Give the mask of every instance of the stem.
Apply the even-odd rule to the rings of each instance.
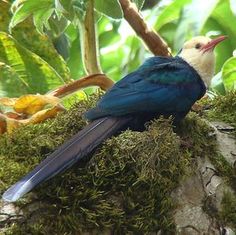
[[[129,0],[119,0],[121,6],[124,14],[124,17],[134,30],[139,37],[141,37],[151,52],[155,55],[167,56],[171,56],[170,48],[169,48],[167,44],[161,37],[158,33],[148,27],[141,15],[138,11],[136,5]]]
[[[102,73],[102,70],[100,64],[98,53],[98,44],[96,26],[94,14],[94,0],[88,0],[86,14],[83,21],[82,19],[80,23],[81,41],[81,48],[83,61],[85,69],[88,75],[93,74]]]
[[[94,74],[89,76],[88,76],[72,82],[56,89],[57,90],[52,91],[49,93],[48,94],[58,97],[63,97],[67,95],[77,91],[80,89],[85,88],[91,86],[99,86],[101,89],[106,90],[112,87],[113,85],[113,81],[110,79],[104,74]]]

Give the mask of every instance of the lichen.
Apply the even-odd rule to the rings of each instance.
[[[175,234],[175,225],[173,219],[173,213],[176,208],[175,200],[169,195],[178,186],[183,178],[193,173],[192,169],[198,157],[209,157],[217,152],[216,141],[212,133],[212,129],[196,114],[190,113],[184,121],[178,127],[173,128],[170,120],[161,118],[149,123],[146,130],[142,132],[136,132],[128,130],[106,141],[95,152],[89,156],[90,160],[82,161],[67,171],[42,184],[18,203],[24,213],[24,217],[17,221],[5,224],[5,234],[71,234],[81,234],[85,232],[93,232],[100,234],[112,233],[117,234],[142,234],[161,231],[165,234]],[[75,105],[68,111],[45,123],[20,128],[11,135],[5,135],[0,138],[0,159],[2,163],[0,170],[0,189],[1,193],[14,182],[16,181],[50,153],[58,146],[83,127],[86,123],[81,115],[96,102],[97,97],[92,97]]]

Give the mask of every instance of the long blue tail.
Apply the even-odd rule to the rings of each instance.
[[[75,164],[77,161],[85,156],[98,146],[102,142],[116,133],[120,130],[130,122],[131,118],[127,117],[106,117],[104,118],[98,119],[89,124],[85,128],[75,135],[67,142],[61,146],[54,152],[48,157],[39,164],[34,170],[29,173],[19,181],[8,189],[3,195],[3,200],[11,202],[18,200],[22,196],[30,191],[36,186],[40,183],[54,176]]]

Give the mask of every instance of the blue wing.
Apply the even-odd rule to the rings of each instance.
[[[204,85],[196,71],[180,58],[153,57],[147,60],[139,69],[125,77],[114,85],[104,96],[98,103],[95,108],[87,112],[86,117],[92,120],[104,116],[119,116],[136,113],[145,112],[156,113],[164,115],[167,114],[175,115],[175,113],[187,113],[196,100],[202,97],[206,89]]]

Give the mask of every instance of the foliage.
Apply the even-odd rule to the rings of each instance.
[[[10,3],[0,0],[0,7],[6,16],[1,18],[2,30],[9,34],[8,25],[12,32],[11,37],[5,34],[8,43],[13,43],[20,47],[24,47],[14,61],[8,61],[4,58],[0,58],[2,68],[0,73],[3,86],[4,95],[13,97],[28,93],[44,93],[67,81],[71,78],[76,79],[85,74],[86,70],[83,65],[83,49],[80,44],[83,39],[81,28],[87,10],[88,0],[79,1],[75,0],[66,1],[62,0],[47,0],[39,1],[29,0],[25,1],[17,0],[12,4],[13,18],[9,11]],[[198,8],[203,5],[197,0],[174,0],[167,3],[163,0],[151,9],[143,12],[147,22],[155,22],[154,27],[163,37],[176,53],[183,41],[198,34],[206,34],[210,36],[225,34],[229,36],[228,40],[216,48],[217,58],[216,70],[217,74],[212,83],[212,89],[221,94],[234,89],[236,77],[235,73],[225,71],[233,65],[234,58],[230,59],[236,46],[236,35],[232,22],[236,21],[235,10],[235,5],[233,1],[213,0],[204,3],[204,11]],[[100,60],[102,69],[110,78],[116,81],[126,74],[134,70],[149,54],[132,32],[127,31],[127,24],[122,20],[123,16],[120,5],[118,0],[111,1],[95,1],[95,8],[98,16],[96,21],[98,32]],[[6,46],[2,45],[2,55],[12,58],[12,51],[6,50]],[[32,52],[37,55],[32,56],[37,59],[25,61],[19,58],[31,58],[27,55]],[[135,0],[134,2],[140,10],[145,0]],[[20,87],[14,92],[11,86],[16,80]],[[223,67],[222,73],[218,73],[226,60],[229,59]],[[40,57],[45,61],[45,65],[41,66]],[[55,51],[54,46],[63,57],[65,61]],[[27,68],[24,64],[30,64]],[[36,29],[41,34],[36,33]],[[19,31],[24,34],[19,35]],[[22,76],[26,79],[22,81]],[[194,14],[197,10],[198,14]],[[2,81],[10,81],[5,83]],[[27,78],[24,77],[27,73]]]
[[[54,96],[50,95],[28,95],[24,95],[17,98],[0,98],[1,109],[5,108],[8,111],[0,114],[0,132],[1,134],[5,132],[12,133],[13,129],[17,128],[22,125],[26,125],[30,123],[38,123],[43,121],[49,118],[55,117],[57,113],[65,110],[60,103],[60,99]]]

